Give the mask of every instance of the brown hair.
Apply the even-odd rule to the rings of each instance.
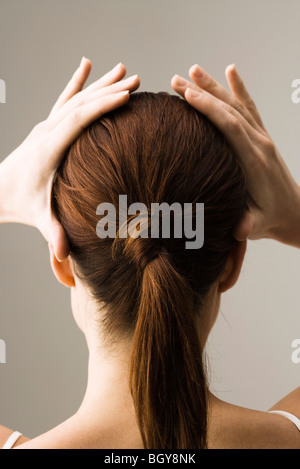
[[[134,333],[131,364],[130,385],[140,431],[145,448],[159,449],[207,448],[207,386],[201,346],[195,322],[201,313],[208,290],[216,282],[235,243],[231,233],[247,206],[245,183],[241,169],[231,149],[224,138],[208,120],[180,98],[166,93],[141,92],[133,94],[125,106],[106,115],[86,129],[72,146],[58,173],[53,193],[53,207],[69,238],[72,256],[80,276],[89,288],[98,302],[106,305],[107,314],[103,321],[107,336],[112,340],[129,331]],[[96,209],[101,202],[109,202],[118,208],[120,194],[127,194],[129,204],[142,201],[148,208],[154,202],[205,204],[205,240],[202,249],[185,249],[185,238],[132,238],[100,239],[96,233],[97,218]]]

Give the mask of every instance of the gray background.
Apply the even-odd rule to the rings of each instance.
[[[300,38],[300,0],[294,0],[150,0],[107,1],[83,0],[0,0],[0,77],[7,82],[7,104],[0,104],[1,135],[0,161],[9,154],[26,136],[35,124],[46,117],[53,103],[84,55],[93,61],[93,70],[89,83],[121,61],[127,66],[128,76],[137,72],[141,79],[141,90],[172,92],[169,79],[176,73],[186,76],[189,66],[198,62],[225,85],[224,70],[229,63],[235,63],[257,103],[266,125],[298,182],[300,181],[299,134],[300,106],[291,102],[291,82],[300,76],[299,50]],[[69,299],[69,291],[56,282],[50,268],[46,242],[34,228],[16,225],[0,225],[1,299],[0,338],[5,340],[7,347],[7,364],[0,366],[0,423],[33,437],[60,423],[76,411],[84,394],[86,382],[87,352],[84,338],[73,321]],[[223,298],[220,315],[207,347],[212,387],[218,396],[230,402],[264,411],[299,384],[300,366],[292,363],[292,341],[300,336],[300,292],[299,283],[300,251],[271,241],[250,242],[239,284]]]

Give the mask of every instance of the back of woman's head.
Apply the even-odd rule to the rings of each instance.
[[[210,122],[180,98],[166,93],[143,93],[134,93],[127,105],[106,115],[86,129],[72,146],[58,173],[53,194],[54,208],[68,236],[77,273],[92,293],[97,303],[107,307],[102,326],[111,341],[121,339],[123,334],[133,333],[130,384],[138,422],[145,448],[205,448],[207,439],[207,388],[200,343],[195,322],[198,314],[200,321],[207,292],[220,276],[234,243],[232,231],[246,209],[246,194],[244,178],[238,163],[226,141]],[[174,228],[166,238],[160,230],[158,237],[139,235],[124,237],[124,224],[116,218],[116,237],[99,238],[96,228],[100,218],[96,212],[99,204],[110,203],[119,211],[119,195],[126,195],[128,206],[139,201],[148,208],[144,221],[151,227],[151,204],[192,204],[193,228],[197,222],[196,204],[204,204],[204,245],[197,249],[186,249],[187,236],[177,237]],[[133,221],[135,214],[125,218],[127,224]]]

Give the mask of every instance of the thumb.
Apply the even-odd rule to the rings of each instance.
[[[66,234],[62,226],[56,218],[52,216],[51,226],[49,232],[50,236],[49,237],[49,242],[52,247],[56,257],[59,262],[61,262],[67,258],[70,252],[69,242]]]
[[[248,210],[243,217],[237,225],[234,230],[233,233],[234,238],[239,241],[243,241],[250,237],[254,233],[255,229],[255,216],[252,210]]]
[[[43,220],[38,226],[39,230],[46,240],[51,247],[54,253],[57,260],[61,262],[67,258],[70,252],[69,242],[66,234],[62,226],[57,219],[51,211],[51,214],[45,218]]]

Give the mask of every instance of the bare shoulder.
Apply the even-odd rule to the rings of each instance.
[[[6,442],[13,432],[12,430],[8,428],[1,425],[0,426],[0,448],[2,448]]]
[[[291,413],[297,417],[299,420],[300,418],[300,387],[298,387],[287,395],[272,407],[270,410],[278,410],[285,411]]]
[[[276,414],[248,409],[224,402],[213,396],[211,400],[210,411],[209,429],[208,433],[209,447],[219,449],[300,449],[300,433],[296,426],[286,418]],[[286,407],[281,409],[288,411]]]
[[[2,449],[5,444],[10,436],[14,433],[14,431],[8,428],[1,425],[0,426],[0,449]],[[22,435],[17,441],[14,446],[15,447],[16,447],[30,440]]]

